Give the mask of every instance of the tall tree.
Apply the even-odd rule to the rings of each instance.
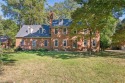
[[[81,22],[82,23],[79,29],[83,30],[84,28],[88,28],[90,33],[89,32],[90,44],[90,55],[92,50],[91,47],[91,41],[93,36],[92,34],[93,32],[98,30],[99,31],[106,27],[107,25],[108,19],[111,17],[113,17],[113,13],[116,12],[117,12],[121,9],[125,7],[124,6],[125,1],[123,0],[118,1],[120,0],[74,0],[79,4],[81,4],[81,6],[82,7],[78,8],[77,9],[72,15],[73,22],[72,27],[72,28],[76,28],[73,26],[78,26],[78,22]]]
[[[55,15],[55,19],[62,18],[66,18],[71,19],[71,13],[75,11],[73,10],[75,10],[80,6],[73,0],[64,0],[64,2],[56,3],[55,2],[54,6],[47,6],[49,7],[45,9],[48,11],[53,11]]]
[[[117,24],[115,33],[112,37],[113,39],[113,43],[111,43],[115,46],[119,46],[124,45],[125,41],[125,20],[124,18],[121,22],[120,20],[118,24]]]
[[[4,35],[7,35],[11,40],[11,42],[14,46],[15,42],[15,37],[19,29],[19,28],[15,22],[11,20],[3,20],[2,23],[3,25]]]
[[[44,14],[45,16],[44,8],[44,4],[45,0],[3,0],[4,2],[5,3],[1,5],[2,9],[4,16],[5,16],[15,21],[19,24],[21,25],[22,24],[41,24],[43,21],[44,16],[45,18]]]
[[[101,50],[105,50],[107,48],[111,46],[112,42],[112,37],[115,32],[117,23],[118,22],[117,19],[116,19],[112,17],[111,17],[108,19],[107,26],[100,31],[100,46]]]
[[[0,36],[3,35],[4,35],[3,25],[2,22],[3,20],[1,16],[0,17]]]

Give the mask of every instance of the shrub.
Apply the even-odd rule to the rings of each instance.
[[[18,47],[14,50],[17,52],[18,51],[22,51],[24,50],[20,47]]]
[[[37,50],[39,51],[48,51],[48,49],[41,48],[39,49]]]

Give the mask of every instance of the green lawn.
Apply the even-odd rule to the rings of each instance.
[[[112,52],[99,53],[95,55],[90,56],[87,54],[78,53],[64,52],[38,52],[28,51],[26,52],[21,52],[6,54],[2,57],[3,63],[2,70],[0,74],[0,83],[3,82],[7,83],[6,82],[25,83],[125,83],[125,54],[121,53],[110,53]]]

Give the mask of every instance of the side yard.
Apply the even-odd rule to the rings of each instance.
[[[94,55],[90,56],[86,54],[81,53],[63,52],[48,52],[30,51],[24,51],[26,52],[21,52],[6,54],[5,55],[1,57],[1,59],[3,62],[3,64],[0,75],[0,83],[8,82],[23,83],[124,83],[125,81],[125,55],[124,53],[120,53],[108,52],[98,53]]]

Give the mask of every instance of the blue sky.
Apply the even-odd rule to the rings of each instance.
[[[64,1],[65,0],[47,0],[47,3],[52,6],[52,4],[53,6],[55,2],[56,3]],[[2,15],[1,8],[0,6],[0,15]],[[1,0],[0,0],[0,2],[4,2]]]

